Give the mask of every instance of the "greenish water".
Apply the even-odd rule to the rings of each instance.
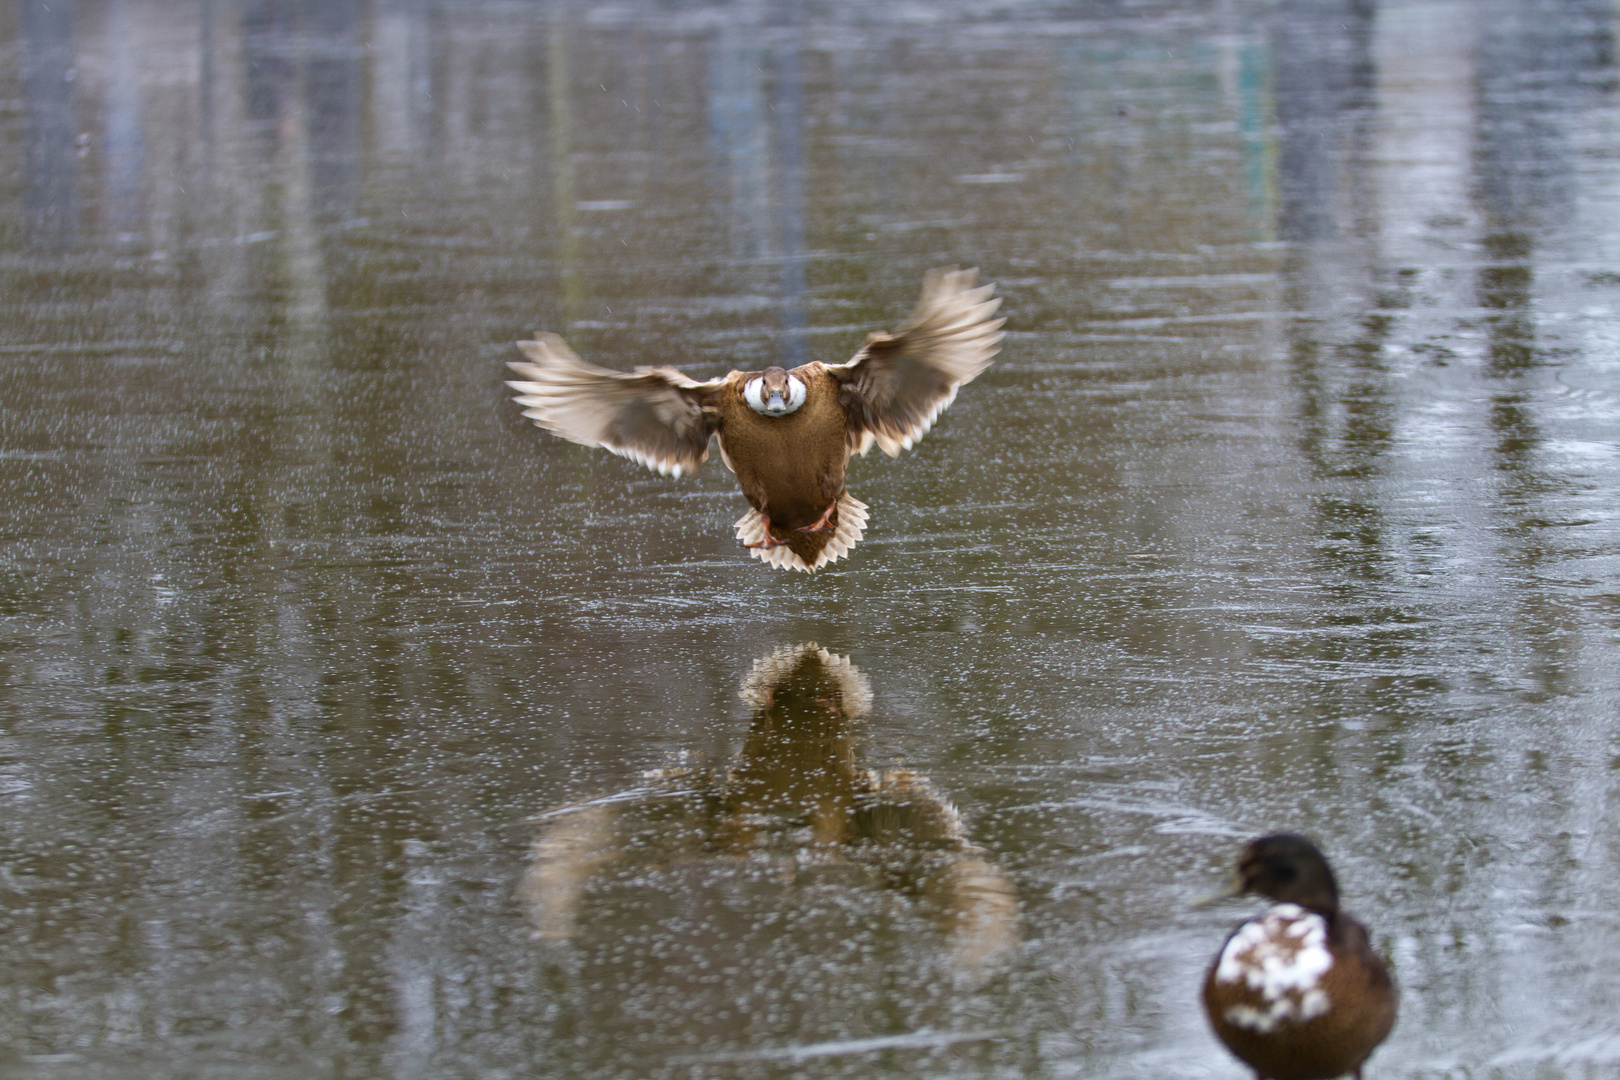
[[[1193,912],[1248,836],[1283,827],[1315,835],[1403,987],[1402,1018],[1368,1077],[1600,1077],[1615,1068],[1620,861],[1610,798],[1620,798],[1620,171],[1613,6],[1548,2],[852,5],[23,0],[0,14],[0,1073],[10,1077],[1242,1077],[1199,1014],[1198,980],[1243,905]],[[907,312],[926,268],[976,264],[1005,298],[1005,350],[911,453],[858,460],[849,482],[872,518],[853,556],[810,578],[763,569],[731,536],[745,504],[717,460],[680,482],[550,437],[521,419],[502,383],[515,339],[546,328],[606,367],[673,362],[702,377],[797,357],[837,360]],[[766,708],[757,665],[809,641],[848,661],[868,696],[803,689]]]

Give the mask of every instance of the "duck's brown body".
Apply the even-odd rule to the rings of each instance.
[[[1278,901],[1272,908],[1240,925],[1228,938],[1206,974],[1202,1001],[1215,1034],[1235,1055],[1255,1070],[1257,1080],[1332,1080],[1352,1073],[1359,1079],[1362,1064],[1393,1029],[1399,998],[1384,962],[1373,949],[1364,926],[1339,910],[1337,887],[1327,861],[1307,838],[1287,833],[1260,838],[1246,848],[1228,896],[1248,891]]]
[[[1392,1030],[1396,1017],[1396,996],[1386,968],[1371,947],[1363,925],[1342,914],[1335,917],[1328,928],[1326,948],[1334,963],[1316,979],[1312,990],[1322,995],[1323,1011],[1308,1018],[1282,1019],[1272,1027],[1257,1021],[1273,1003],[1266,1001],[1264,990],[1242,981],[1222,981],[1216,976],[1222,964],[1220,957],[1209,967],[1202,998],[1213,1029],[1222,1042],[1264,1080],[1328,1080],[1354,1073]],[[1234,932],[1234,937],[1254,924],[1253,920]]]
[[[742,389],[753,373],[740,373],[731,378],[720,401],[717,434],[723,462],[736,476],[740,489],[752,508],[769,521],[770,538],[787,545],[801,559],[812,566],[835,535],[839,512],[834,511],[827,523],[833,528],[816,532],[799,532],[817,523],[846,492],[845,479],[849,456],[846,415],[840,404],[837,383],[822,364],[812,362],[790,372],[807,384],[806,404],[790,414],[772,417],[759,414],[745,402]]]
[[[847,460],[877,445],[893,457],[923,436],[960,387],[990,364],[1002,335],[991,286],[976,286],[976,271],[932,270],[912,318],[894,334],[872,333],[852,359],[844,364],[809,363],[788,371],[736,372],[699,384],[672,368],[641,368],[633,373],[612,372],[582,362],[555,335],[537,334],[534,341],[517,343],[531,361],[510,364],[523,379],[511,382],[528,417],[564,438],[615,452],[677,477],[705,461],[710,436],[717,436],[724,459],[753,510],[737,522],[737,535],[755,556],[776,567],[812,571],[844,555],[861,539],[867,508],[845,490]]]

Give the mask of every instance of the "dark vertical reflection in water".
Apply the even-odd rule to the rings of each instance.
[[[1569,125],[1570,115],[1614,78],[1613,10],[1602,4],[1551,5],[1534,3],[1497,6],[1485,23],[1480,43],[1477,85],[1479,125],[1475,166],[1486,229],[1483,241],[1486,259],[1479,272],[1477,290],[1488,342],[1489,372],[1507,384],[1493,395],[1492,422],[1499,436],[1496,449],[1500,465],[1525,495],[1539,485],[1533,474],[1533,453],[1544,437],[1515,378],[1549,359],[1551,345],[1538,342],[1534,309],[1536,248],[1540,236],[1568,219],[1574,209],[1576,183]]]
[[[574,126],[570,56],[570,6],[565,3],[552,8],[547,35],[547,98],[549,106],[548,158],[551,164],[551,203],[559,244],[556,258],[561,281],[563,325],[571,326],[583,317],[584,287],[580,266],[580,243],[576,213]]]
[[[1490,368],[1495,375],[1510,376],[1537,362],[1534,318],[1530,311],[1536,236],[1569,217],[1575,197],[1574,163],[1567,127],[1569,111],[1579,107],[1612,68],[1611,11],[1599,4],[1550,5],[1535,2],[1496,6],[1483,24],[1477,65],[1478,134],[1475,166],[1486,227],[1484,239],[1488,261],[1480,270],[1478,291],[1489,341]]]
[[[1314,315],[1289,324],[1290,354],[1302,397],[1303,450],[1321,484],[1314,500],[1324,555],[1350,574],[1345,580],[1346,595],[1353,595],[1358,580],[1381,578],[1386,562],[1386,528],[1378,492],[1370,486],[1390,448],[1393,410],[1383,349],[1391,324],[1390,311],[1405,305],[1398,284],[1384,278],[1366,247],[1364,196],[1376,70],[1371,51],[1377,6],[1357,0],[1336,3],[1288,3],[1277,8],[1273,38],[1278,109],[1278,237],[1291,245],[1285,268],[1289,309]]]
[[[1552,553],[1540,535],[1560,515],[1551,507],[1568,482],[1544,468],[1548,431],[1534,392],[1536,368],[1564,365],[1569,354],[1537,310],[1546,287],[1536,279],[1557,256],[1546,251],[1579,212],[1580,184],[1574,126],[1581,110],[1612,98],[1615,76],[1614,10],[1603,4],[1497,5],[1481,34],[1476,84],[1478,128],[1474,166],[1485,224],[1484,255],[1475,286],[1487,344],[1487,371],[1494,381],[1490,418],[1495,433],[1494,462],[1502,477],[1501,501],[1526,566],[1539,567]],[[1554,648],[1563,635],[1556,616],[1537,620],[1541,648]],[[1556,663],[1542,663],[1545,691],[1558,694],[1571,688],[1555,675]]]
[[[803,133],[803,94],[797,4],[783,4],[777,45],[772,49],[773,71],[771,110],[775,119],[777,155],[776,170],[779,193],[775,203],[779,220],[782,323],[785,333],[783,366],[796,366],[806,361],[805,322],[805,175]]]
[[[1367,116],[1373,73],[1370,45],[1377,5],[1371,0],[1284,0],[1273,14],[1272,52],[1276,108],[1280,202],[1277,227],[1279,237],[1295,244],[1334,239],[1339,232],[1344,203],[1359,186],[1340,182],[1341,173],[1355,154],[1346,146],[1358,121]]]
[[[22,0],[21,11],[22,96],[25,113],[23,206],[27,241],[34,247],[53,249],[72,247],[78,239],[79,220],[75,101],[76,70],[73,53],[74,0]]]
[[[726,216],[732,256],[749,262],[762,258],[769,249],[764,218],[767,195],[767,157],[764,145],[765,125],[760,63],[764,60],[754,36],[755,30],[739,19],[726,21],[707,42],[707,129],[716,172],[733,210]]]
[[[144,239],[140,234],[146,216],[143,200],[146,169],[141,109],[144,97],[139,77],[135,16],[130,3],[116,0],[109,6],[107,32],[111,54],[105,87],[105,134],[103,142],[107,168],[105,216],[116,240],[122,243],[135,243]]]
[[[319,40],[320,48],[309,57],[304,75],[304,95],[308,118],[312,193],[315,212],[325,222],[339,222],[353,215],[358,196],[361,127],[360,43],[358,39],[358,0],[323,0],[310,6],[305,32]]]
[[[241,17],[247,118],[262,141],[273,149],[280,119],[285,113],[293,76],[293,60],[282,47],[291,32],[292,11],[289,0],[250,0],[241,6]]]

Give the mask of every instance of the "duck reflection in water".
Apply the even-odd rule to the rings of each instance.
[[[746,858],[752,868],[764,862],[781,885],[879,888],[912,907],[943,934],[952,966],[960,977],[979,978],[1018,941],[1018,904],[1011,882],[966,838],[959,812],[923,775],[903,768],[875,771],[860,766],[856,723],[871,707],[870,685],[851,662],[813,644],[785,647],[757,661],[739,691],[754,713],[743,747],[725,769],[690,764],[648,772],[641,788],[548,812],[523,884],[524,899],[540,938],[564,943],[576,934],[594,878],[637,865]]]

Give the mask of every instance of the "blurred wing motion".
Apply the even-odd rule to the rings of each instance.
[[[918,304],[907,323],[893,334],[873,333],[848,363],[826,367],[842,386],[841,401],[848,418],[847,441],[850,452],[865,454],[874,442],[891,457],[920,440],[962,386],[987,368],[998,350],[1004,320],[992,317],[1002,301],[991,298],[994,285],[975,286],[978,271],[947,268],[928,272]]]
[[[581,361],[556,334],[540,333],[533,340],[516,343],[532,362],[509,362],[520,379],[508,382],[528,418],[562,438],[589,446],[599,446],[666,474],[680,475],[696,469],[706,459],[716,417],[709,407],[725,380],[698,383],[673,368],[638,368],[633,374],[611,371]]]

